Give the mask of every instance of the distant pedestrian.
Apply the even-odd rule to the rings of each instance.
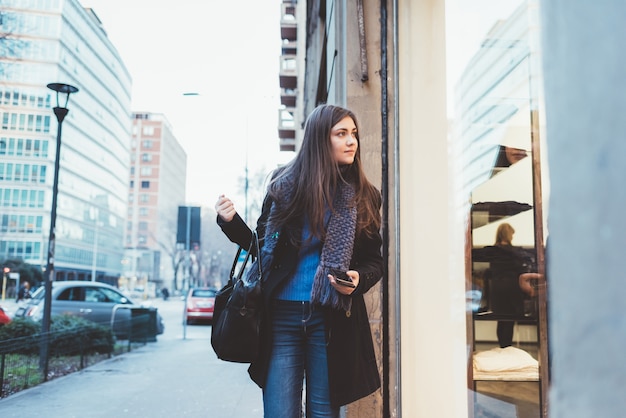
[[[31,298],[30,289],[30,284],[27,280],[21,284],[17,294],[16,302],[20,302],[22,300]]]
[[[161,289],[162,296],[164,301],[167,301],[169,297],[169,291],[166,286]]]

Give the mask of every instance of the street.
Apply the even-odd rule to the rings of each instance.
[[[4,418],[13,417],[27,418],[44,416],[48,418],[101,417],[123,416],[132,417],[166,417],[181,416],[223,418],[254,418],[263,416],[261,391],[248,377],[246,364],[227,363],[217,359],[210,345],[210,325],[183,326],[183,312],[184,302],[178,298],[170,298],[167,302],[156,298],[152,302],[158,309],[165,321],[165,332],[154,342],[128,353],[97,364],[82,371],[51,381],[0,400],[0,416]],[[2,303],[5,308],[12,309],[12,303]]]

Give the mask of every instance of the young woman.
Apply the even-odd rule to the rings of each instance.
[[[381,193],[365,178],[360,157],[358,128],[355,115],[345,108],[323,104],[313,110],[307,120],[301,149],[292,161],[273,173],[257,224],[263,270],[263,289],[266,308],[261,332],[262,346],[258,359],[248,368],[251,378],[263,389],[264,413],[267,418],[295,418],[301,416],[303,383],[306,378],[306,417],[338,417],[340,406],[369,395],[381,386],[363,294],[379,281],[383,273],[380,228]],[[217,202],[218,223],[230,240],[247,249],[253,233],[237,213],[231,200],[222,195]]]

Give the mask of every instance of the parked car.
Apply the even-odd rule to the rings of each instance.
[[[198,322],[205,322],[209,323],[212,322],[214,309],[215,297],[217,290],[212,288],[193,288],[188,291],[185,306],[185,317],[187,324],[190,324]]]
[[[66,314],[79,316],[97,323],[112,327],[114,333],[118,339],[128,339],[132,328],[133,309],[138,314],[140,308],[148,308],[140,304],[137,304],[114,287],[100,282],[84,281],[57,281],[52,283],[51,307],[51,316]],[[45,287],[42,286],[32,294],[32,298],[23,302],[16,310],[14,317],[29,317],[40,321],[43,317]],[[162,334],[164,330],[163,318],[156,311],[156,327],[157,334]]]
[[[5,325],[11,322],[11,318],[1,306],[0,307],[0,326],[3,325]]]

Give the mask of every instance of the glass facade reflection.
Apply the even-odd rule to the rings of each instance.
[[[469,357],[468,381],[473,392],[470,402],[470,416],[544,417],[548,382],[547,318],[540,306],[545,306],[545,284],[538,273],[544,271],[545,218],[540,155],[542,135],[539,120],[541,113],[538,18],[538,2],[532,0],[490,1],[489,13],[467,17],[466,1],[447,1],[448,23],[465,20],[464,27],[449,23],[447,36],[450,82],[454,83],[449,115],[453,128],[452,141],[458,152],[463,182],[461,188],[464,202],[468,203],[467,270],[470,274],[466,287],[469,302],[467,320]]]
[[[55,268],[58,279],[94,279],[115,283],[121,272],[122,265],[124,224],[127,208],[127,191],[130,149],[130,100],[131,78],[116,50],[107,37],[97,16],[89,9],[84,9],[77,0],[4,0],[2,4],[1,30],[11,35],[0,42],[0,198],[0,258],[21,258],[33,264],[45,266],[52,195],[57,122],[51,109],[56,105],[56,95],[45,86],[51,82],[60,82],[78,86],[79,92],[70,97],[68,116],[63,123],[57,211]]]

